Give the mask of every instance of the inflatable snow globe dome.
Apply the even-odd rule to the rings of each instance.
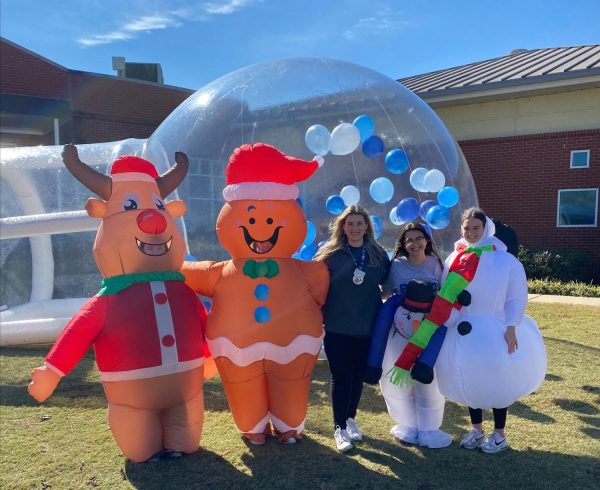
[[[392,250],[402,222],[413,220],[426,222],[428,207],[435,205],[442,216],[431,216],[434,241],[442,254],[446,255],[459,235],[460,217],[463,210],[478,203],[470,171],[458,146],[440,119],[426,103],[398,82],[367,68],[345,62],[320,58],[296,58],[278,60],[252,65],[223,76],[194,93],[167,118],[146,142],[142,156],[162,166],[172,162],[176,151],[184,151],[190,159],[190,172],[179,190],[179,197],[186,201],[188,208],[185,220],[190,252],[200,260],[226,258],[226,253],[218,242],[215,231],[215,221],[224,202],[222,191],[225,185],[225,166],[232,151],[240,145],[260,142],[273,145],[287,154],[309,160],[315,156],[315,143],[307,132],[314,125],[325,126],[326,147],[321,152],[326,163],[308,180],[300,184],[300,202],[308,220],[314,224],[317,233],[312,246],[328,237],[328,225],[340,210],[328,204],[328,199],[343,194],[344,188],[353,190],[342,198],[347,205],[357,200],[375,217],[376,233],[385,248]],[[438,203],[438,193],[442,187],[450,187],[451,198]],[[359,130],[341,131],[335,131],[340,124],[352,125]],[[368,124],[352,123],[361,116]],[[435,179],[428,183],[426,177],[427,172]],[[377,188],[374,181],[386,184]],[[396,149],[395,158],[387,156]]]

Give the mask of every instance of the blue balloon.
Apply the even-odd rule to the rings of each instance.
[[[380,177],[375,179],[374,179],[370,185],[369,190],[370,194],[374,201],[381,203],[385,203],[389,202],[392,198],[394,193],[394,186],[392,182],[388,179],[384,177]]]
[[[317,244],[311,243],[307,245],[303,245],[300,250],[300,259],[303,260],[311,260],[315,254],[318,248]]]
[[[459,192],[453,187],[449,186],[441,189],[437,195],[438,203],[448,208],[453,206],[457,204],[459,200]]]
[[[341,214],[346,207],[344,201],[340,196],[336,195],[332,195],[327,199],[326,204],[326,210],[335,215]]]
[[[196,259],[193,255],[186,255],[184,260],[189,262],[193,262],[197,261],[197,257]]]
[[[391,222],[395,225],[401,225],[402,223],[402,221],[398,218],[397,211],[397,207],[393,207],[390,212],[389,214],[389,218]]]
[[[386,154],[385,161],[385,166],[387,170],[394,174],[400,174],[404,172],[409,169],[409,164],[407,156],[404,150],[399,149],[395,149],[390,151]]]
[[[211,308],[212,302],[209,300],[204,300],[202,301],[205,307],[207,312],[209,312]]]
[[[363,142],[362,147],[362,151],[366,156],[370,158],[374,158],[382,154],[384,150],[384,142],[380,137],[376,135],[372,135]]]
[[[435,205],[428,210],[426,217],[427,223],[434,229],[442,229],[448,226],[450,219],[450,212],[448,208],[444,206],[440,205]]]
[[[296,198],[296,201],[301,208],[303,207],[303,200],[302,202],[301,198],[297,197],[299,198]]]
[[[315,240],[316,236],[316,229],[314,224],[309,220],[306,221],[307,227],[307,233],[304,241],[303,242],[304,246],[310,244]]]
[[[373,120],[370,116],[366,115],[360,115],[353,121],[353,125],[359,130],[360,136],[360,140],[364,142],[367,139],[373,134],[375,128],[375,124]]]
[[[325,240],[322,241],[317,244],[317,250],[321,248],[321,247],[327,243],[327,241]]]
[[[371,220],[373,224],[373,229],[374,235],[376,239],[380,237],[383,232],[384,228],[381,218],[375,215],[370,215]]]
[[[433,200],[426,200],[421,203],[420,208],[420,216],[424,219],[426,219],[427,212],[428,212],[430,208],[436,205],[436,202]]]
[[[416,199],[412,198],[404,198],[397,206],[397,216],[402,222],[406,222],[411,221],[415,219],[419,216],[420,208],[420,204]]]
[[[310,127],[305,134],[305,141],[308,148],[315,154],[323,156],[329,152],[331,140],[331,134],[325,126],[317,124]]]
[[[254,313],[255,321],[258,323],[264,323],[270,320],[270,312],[268,308],[263,306],[259,306],[261,307],[256,308]]]

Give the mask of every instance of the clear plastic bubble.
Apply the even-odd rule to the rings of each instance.
[[[168,116],[149,139],[81,146],[98,148],[80,152],[82,160],[104,172],[118,154],[134,153],[153,162],[161,173],[173,164],[175,151],[184,151],[191,162],[188,176],[170,198],[177,197],[185,200],[188,210],[179,222],[189,243],[189,252],[199,260],[224,260],[228,255],[216,238],[215,221],[224,203],[222,192],[225,185],[225,165],[233,150],[242,144],[264,142],[275,146],[287,154],[310,160],[318,153],[309,149],[304,141],[307,128],[317,124],[333,129],[342,122],[350,123],[361,115],[370,116],[386,149],[403,148],[412,168],[440,169],[446,177],[446,185],[456,189],[461,197],[447,227],[434,232],[435,246],[445,257],[460,234],[459,218],[462,210],[478,204],[470,171],[458,146],[439,118],[423,100],[394,80],[367,68],[345,62],[321,58],[297,58],[271,61],[239,69],[210,83],[192,95]],[[61,172],[60,147],[2,148],[1,197],[2,218],[65,211],[83,211],[86,199],[92,195],[67,172]],[[387,175],[394,185],[396,198],[390,203],[377,203],[369,197],[369,187],[372,181],[386,172],[384,154],[372,158],[357,150],[342,156],[326,154],[324,165],[309,179],[299,184],[304,214],[316,226],[318,242],[327,239],[329,222],[335,219],[324,204],[329,196],[337,195],[343,186],[351,184],[357,188],[369,213],[385,217],[401,198],[425,199],[410,184],[408,173]],[[56,297],[91,296],[98,291],[99,276],[91,254],[95,232],[89,231],[45,237],[54,259],[54,276],[49,274],[49,295]],[[2,240],[2,277],[11,277],[11,287],[2,289],[0,304],[15,305],[30,300],[32,275],[32,253],[27,239]],[[398,228],[386,219],[380,241],[385,248],[393,248]],[[36,210],[28,208],[31,199],[21,199],[21,185],[26,178],[41,204]]]

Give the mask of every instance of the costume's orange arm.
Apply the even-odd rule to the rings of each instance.
[[[319,305],[323,305],[327,296],[329,287],[329,271],[323,262],[299,261],[299,264],[309,284],[311,294],[315,300]]]
[[[203,261],[201,262],[184,262],[181,272],[184,274],[186,284],[197,293],[210,298],[213,296],[214,288],[221,276],[224,262],[215,263],[214,261]]]

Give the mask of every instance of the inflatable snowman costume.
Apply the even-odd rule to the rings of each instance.
[[[458,255],[477,249],[479,258],[473,277],[463,290],[470,292],[471,302],[459,310],[454,308],[446,324],[448,331],[436,364],[435,371],[440,391],[450,400],[475,408],[505,408],[537,389],[544,380],[547,366],[546,352],[540,331],[535,321],[524,314],[527,301],[527,282],[522,264],[513,256],[506,251],[506,246],[494,236],[494,225],[488,217],[482,239],[476,244],[470,244],[463,239],[456,242],[454,252],[446,259],[442,281],[443,285]],[[515,325],[519,348],[509,355],[504,334],[508,325]]]
[[[415,382],[407,386],[398,386],[390,381],[390,372],[418,326],[433,302],[434,294],[430,284],[412,281],[408,284],[407,295],[395,312],[393,326],[390,330],[382,364],[382,376],[380,382],[381,391],[386,403],[389,415],[397,423],[390,431],[393,436],[402,441],[432,448],[441,448],[450,445],[452,440],[448,434],[439,430],[443,419],[445,400],[439,389],[435,379],[429,384]]]

